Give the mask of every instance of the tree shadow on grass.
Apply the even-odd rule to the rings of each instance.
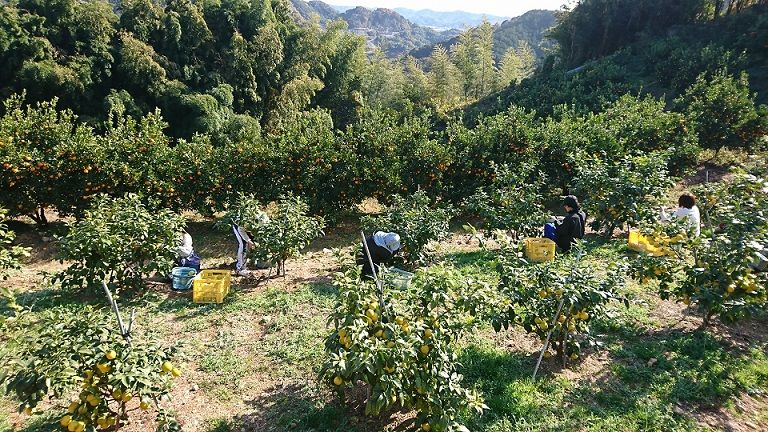
[[[252,413],[237,416],[226,422],[226,427],[220,422],[207,432],[221,432],[233,430],[248,432],[313,431],[318,432],[361,432],[369,430],[353,424],[342,406],[335,402],[324,403],[315,394],[314,390],[305,386],[296,385],[274,387],[247,403]]]
[[[490,409],[482,417],[468,419],[467,426],[474,431],[553,430],[565,428],[583,428],[584,422],[615,430],[688,430],[695,425],[695,421],[679,413],[690,410],[699,411],[722,407],[731,399],[745,393],[762,393],[768,386],[768,353],[765,345],[746,347],[735,345],[708,332],[673,329],[649,333],[639,329],[635,331],[624,331],[621,337],[613,340],[605,354],[561,373],[553,373],[556,368],[545,368],[535,383],[530,380],[535,361],[534,355],[517,352],[506,352],[494,346],[469,346],[460,356],[466,386],[478,388]]]

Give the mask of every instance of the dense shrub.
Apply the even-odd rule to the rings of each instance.
[[[746,73],[742,73],[737,79],[722,70],[710,79],[704,73],[675,101],[693,123],[702,147],[717,150],[724,147],[735,148],[739,147],[750,148],[768,132],[768,118],[764,109],[759,110],[755,107],[754,96],[750,95],[749,84]]]
[[[472,318],[484,315],[488,306],[495,303],[495,291],[488,284],[466,279],[453,268],[436,267],[417,271],[407,291],[385,282],[382,311],[373,282],[361,280],[360,269],[355,267],[336,275],[335,284],[339,290],[338,299],[330,320],[334,329],[326,340],[327,357],[320,376],[341,393],[362,382],[368,386],[365,412],[369,415],[377,415],[398,406],[417,410],[417,423],[425,431],[467,431],[461,424],[462,414],[469,410],[481,413],[486,407],[476,392],[462,387],[456,350],[457,338],[473,329],[480,321]],[[386,273],[381,276],[386,281],[390,280]]]
[[[55,276],[64,287],[102,290],[100,285],[103,280],[116,292],[124,289],[139,290],[144,288],[144,278],[156,272],[166,273],[170,270],[176,257],[176,249],[185,220],[168,209],[151,209],[144,205],[138,196],[129,194],[122,198],[113,199],[106,196],[97,197],[92,208],[86,211],[83,219],[68,224],[69,233],[61,239],[61,260],[73,261],[67,269]]]
[[[662,251],[658,256],[639,256],[635,269],[635,275],[643,281],[658,280],[661,297],[665,299],[673,298],[696,307],[703,315],[707,324],[714,315],[726,321],[742,318],[764,309],[768,299],[768,273],[754,273],[749,265],[755,258],[755,253],[764,249],[768,243],[768,218],[764,212],[768,202],[768,178],[742,174],[730,182],[704,187],[698,191],[700,208],[703,214],[705,226],[701,237],[693,238],[677,225],[656,226],[648,233]]]
[[[171,378],[182,374],[170,361],[176,350],[174,346],[163,346],[153,334],[134,334],[130,345],[114,328],[114,317],[89,307],[73,306],[56,308],[34,315],[23,309],[15,314],[4,334],[4,342],[0,349],[0,384],[19,401],[18,411],[30,414],[41,410],[58,410],[42,402],[48,398],[62,402],[64,398],[75,396],[65,412],[59,413],[61,426],[66,430],[82,431],[124,426],[127,421],[127,411],[135,409],[158,411],[158,422],[166,426],[175,422],[160,406],[160,399],[170,391]]]
[[[496,175],[490,186],[478,188],[476,192],[465,201],[465,205],[469,212],[482,218],[486,228],[493,230],[498,229],[514,231],[517,235],[525,237],[537,237],[540,233],[543,225],[546,220],[546,210],[544,206],[544,199],[541,191],[546,184],[546,180],[533,164],[522,164],[518,166],[507,165],[499,167],[493,166]]]
[[[407,197],[393,196],[391,205],[387,206],[382,214],[374,216],[365,216],[362,220],[363,229],[369,233],[376,231],[394,232],[400,235],[404,260],[411,264],[424,261],[426,257],[426,247],[430,242],[442,240],[449,235],[449,222],[453,211],[447,207],[435,204],[430,199],[423,191],[419,191]]]
[[[482,118],[475,127],[470,129],[458,121],[449,124],[446,133],[447,145],[455,151],[455,157],[445,176],[448,189],[446,196],[457,203],[474,192],[477,188],[489,185],[495,176],[494,165],[518,164],[536,157],[529,151],[533,145],[533,136],[537,123],[534,119],[534,113],[511,105],[508,110],[496,115]]]
[[[10,271],[17,270],[21,268],[19,260],[29,254],[29,248],[12,244],[15,238],[15,233],[9,229],[4,222],[7,214],[7,210],[0,207],[0,280],[4,280],[8,278]]]
[[[626,157],[615,163],[610,163],[597,159],[589,159],[581,168],[576,184],[577,193],[583,202],[586,213],[593,219],[592,228],[598,231],[602,231],[609,237],[617,227],[635,227],[644,221],[656,220],[667,189],[673,183],[667,172],[667,154],[660,152],[640,156]]]
[[[77,213],[88,205],[87,197],[91,195],[92,189],[100,187],[98,167],[104,156],[103,149],[97,145],[89,128],[75,125],[75,116],[69,111],[56,109],[56,100],[24,107],[22,97],[14,96],[5,101],[5,113],[0,120],[0,162],[3,168],[0,172],[0,184],[4,192],[0,196],[0,205],[9,209],[11,215],[29,215],[42,224],[46,222],[44,210],[54,206],[62,215]]]
[[[616,289],[622,286],[625,278],[626,266],[622,263],[615,263],[605,275],[598,275],[586,260],[578,261],[574,255],[548,263],[530,264],[518,257],[518,250],[514,247],[501,255],[499,262],[501,277],[499,292],[504,301],[498,309],[500,313],[491,321],[496,332],[511,325],[521,325],[526,332],[536,334],[543,342],[552,330],[550,349],[565,362],[564,356],[574,360],[580,357],[584,344],[592,344],[590,328],[595,321],[608,316],[608,303],[620,299]],[[546,357],[551,356],[552,352],[547,350]],[[556,314],[562,300],[560,313]]]
[[[313,240],[323,234],[325,223],[322,217],[308,215],[308,205],[300,198],[289,195],[280,197],[273,206],[263,210],[253,195],[240,194],[234,204],[230,207],[223,220],[227,223],[233,222],[249,230],[253,236],[254,247],[248,252],[250,258],[265,263],[269,263],[277,268],[277,274],[285,274],[285,263],[287,259],[295,257]]]

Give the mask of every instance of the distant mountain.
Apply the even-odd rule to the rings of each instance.
[[[405,8],[395,8],[394,10],[410,21],[416,24],[437,29],[463,29],[467,27],[475,27],[479,25],[486,19],[493,24],[499,23],[510,18],[500,16],[472,13],[461,11],[446,12],[436,11],[426,9],[422,10],[416,10]]]
[[[297,12],[301,19],[309,19],[314,15],[319,16],[321,24],[324,25],[328,22],[340,17],[339,13],[331,6],[321,1],[311,1],[307,2],[302,0],[291,0],[291,3],[295,11]]]
[[[518,17],[512,18],[496,26],[494,32],[494,55],[499,60],[509,48],[515,47],[522,41],[526,41],[533,50],[537,58],[543,58],[547,49],[554,46],[553,42],[545,38],[545,32],[556,24],[555,12],[546,10],[532,10]],[[415,58],[427,58],[437,44],[425,46],[411,52]],[[458,43],[458,37],[438,43],[446,48]]]
[[[435,44],[452,38],[460,34],[458,30],[437,31],[430,28],[414,24],[395,11],[381,8],[373,10],[362,7],[356,7],[339,14],[333,7],[320,1],[291,0],[293,7],[300,19],[309,19],[314,15],[319,15],[321,24],[325,24],[329,21],[340,18],[348,23],[349,31],[367,38],[369,51],[379,46],[389,57],[396,57],[422,46]]]
[[[439,32],[429,28],[415,25],[393,10],[383,8],[372,10],[361,7],[357,7],[341,14],[342,18],[349,24],[350,31],[367,37],[372,44],[381,48],[390,56],[397,56],[407,53],[416,48],[426,45],[434,44],[456,36],[460,33],[457,29]]]

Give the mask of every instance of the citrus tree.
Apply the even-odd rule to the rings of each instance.
[[[313,240],[322,235],[325,224],[323,217],[309,215],[309,206],[300,198],[289,194],[280,197],[269,211],[262,210],[258,201],[251,195],[244,195],[240,194],[235,204],[231,206],[225,217],[232,220],[250,230],[253,236],[254,247],[249,250],[249,257],[261,262],[270,263],[276,267],[278,275],[285,275],[285,263],[287,259],[298,256],[305,247]]]
[[[96,168],[105,154],[98,146],[90,129],[84,126],[76,126],[76,116],[69,110],[56,110],[56,100],[25,107],[23,96],[14,96],[5,101],[4,114],[0,119],[0,163],[3,168],[0,172],[0,184],[4,192],[0,196],[0,204],[8,209],[11,215],[28,215],[41,224],[47,223],[45,210],[52,207],[62,214],[71,214],[88,205],[84,198],[98,182],[100,174]]]
[[[746,317],[763,308],[768,301],[768,274],[755,272],[750,265],[754,260],[757,252],[763,251],[768,245],[768,218],[764,212],[768,202],[768,180],[764,177],[742,173],[731,181],[719,184],[706,185],[698,190],[700,208],[706,225],[701,237],[696,238],[685,232],[685,223],[655,226],[648,230],[647,234],[661,251],[657,256],[641,255],[634,265],[634,275],[645,282],[658,280],[661,298],[666,299],[673,298],[697,308],[703,314],[705,326],[715,315],[726,321]]]
[[[15,237],[15,233],[8,228],[4,221],[7,214],[7,209],[0,208],[0,279],[7,279],[10,271],[20,269],[19,259],[29,255],[29,249],[13,244]]]
[[[166,272],[170,270],[176,257],[176,248],[179,241],[179,234],[184,224],[184,219],[166,208],[155,210],[148,208],[137,195],[130,194],[114,199],[107,196],[97,196],[93,207],[86,211],[84,219],[67,224],[69,232],[60,241],[61,260],[73,261],[68,268],[56,275],[55,279],[61,282],[63,287],[100,289],[100,282],[105,281],[115,293],[124,288],[138,290],[144,287],[144,278],[156,272]]]
[[[607,305],[614,300],[622,300],[616,290],[623,284],[626,268],[623,262],[615,263],[603,277],[596,274],[589,263],[573,254],[549,263],[531,264],[519,257],[516,246],[500,255],[499,264],[501,275],[499,290],[503,300],[498,313],[491,321],[496,332],[515,324],[524,328],[526,332],[536,334],[543,342],[551,331],[550,348],[544,353],[545,357],[552,357],[552,350],[564,363],[567,359],[578,360],[584,346],[592,343],[591,328],[595,320],[607,318]]]
[[[45,404],[45,410],[60,411],[59,425],[70,432],[99,429],[116,429],[125,423],[131,410],[157,411],[160,424],[167,426],[176,422],[160,406],[161,399],[169,392],[172,378],[180,375],[182,371],[170,362],[177,348],[161,345],[152,334],[135,334],[130,345],[114,328],[114,321],[108,314],[90,307],[77,305],[58,307],[35,315],[26,309],[17,306],[12,320],[5,320],[4,342],[0,349],[0,382],[7,393],[19,400],[18,411],[30,414],[40,413],[39,404],[50,398],[53,404]],[[66,397],[75,396],[68,403]]]
[[[377,415],[398,406],[418,410],[418,423],[423,431],[467,431],[460,423],[460,415],[468,409],[480,413],[486,408],[477,393],[461,386],[462,377],[458,372],[456,339],[481,323],[489,305],[495,303],[495,289],[486,283],[467,279],[454,269],[439,266],[417,271],[407,289],[402,289],[385,270],[381,275],[384,282],[382,310],[374,283],[361,279],[359,267],[354,266],[336,275],[335,284],[339,290],[338,300],[330,319],[334,329],[326,340],[327,357],[320,376],[342,394],[361,383],[367,386],[366,414]]]
[[[543,205],[544,199],[541,192],[545,184],[545,177],[530,162],[517,166],[507,165],[501,166],[491,165],[496,174],[490,186],[478,188],[474,194],[465,200],[465,206],[472,213],[482,218],[487,228],[493,230],[497,229],[510,230],[523,237],[535,237],[539,235],[543,224],[546,220],[546,210]]]
[[[593,219],[592,226],[595,230],[599,230],[610,236],[616,228],[627,226],[634,227],[645,221],[658,219],[658,212],[667,189],[673,183],[667,171],[667,154],[660,152],[653,152],[637,156],[627,156],[614,163],[597,158],[583,163],[576,181],[576,191],[582,200],[587,215]]]
[[[449,233],[449,222],[453,211],[445,206],[435,205],[426,193],[422,191],[418,191],[406,197],[393,196],[391,205],[387,206],[382,214],[373,216],[366,216],[362,218],[362,225],[366,232],[382,231],[399,233],[401,239],[403,254],[406,261],[410,263],[416,263],[425,260],[425,248],[432,241],[438,241],[447,237]]]

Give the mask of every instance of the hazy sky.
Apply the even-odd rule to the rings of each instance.
[[[513,17],[518,16],[532,9],[548,9],[552,10],[559,9],[563,3],[568,3],[568,0],[445,0],[346,0],[323,0],[327,3],[346,6],[364,6],[370,8],[383,7],[387,8],[404,7],[417,10],[424,9],[429,9],[441,11],[450,11],[461,10],[471,12]]]

